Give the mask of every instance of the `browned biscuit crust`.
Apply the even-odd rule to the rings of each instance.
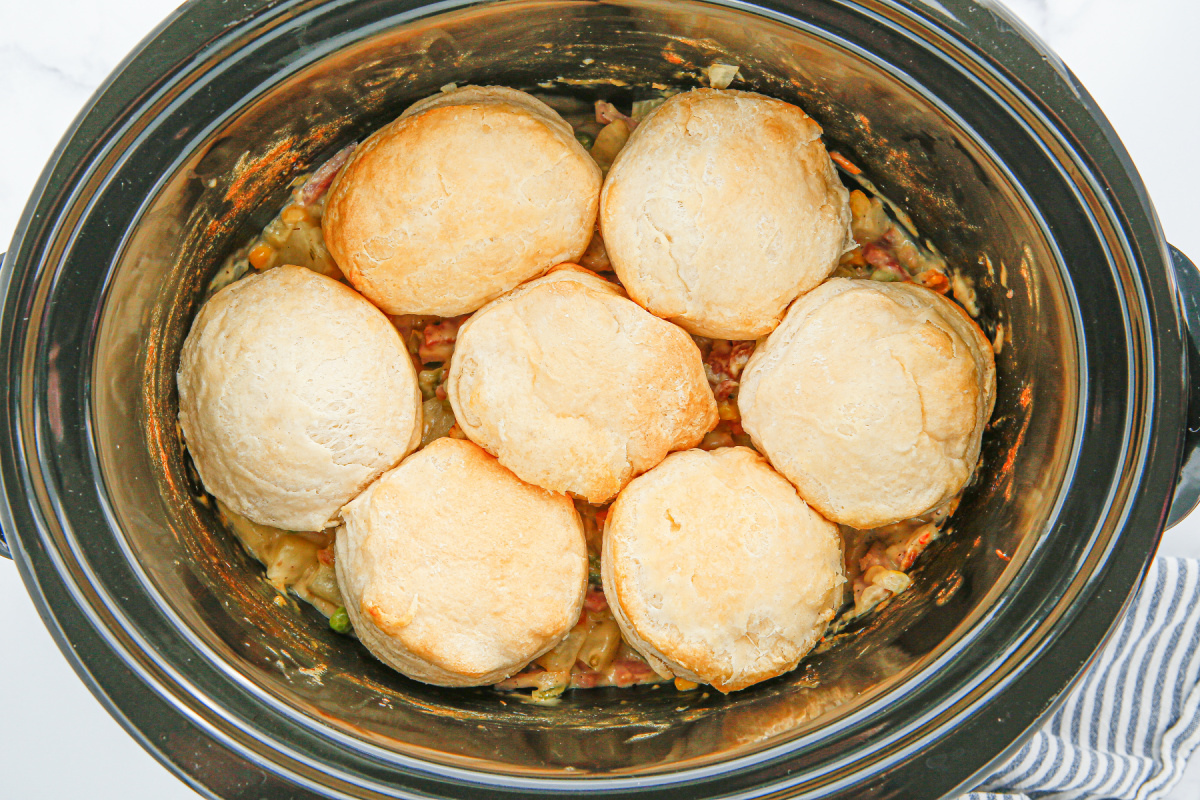
[[[633,301],[696,334],[725,339],[755,339],[768,333],[777,325],[789,303],[827,278],[850,243],[848,193],[839,181],[820,138],[821,128],[796,106],[757,94],[730,90],[697,89],[671,97],[637,126],[605,179],[599,220],[608,256]]]
[[[395,328],[380,311],[349,287],[299,266],[282,266],[228,285],[207,301],[197,315],[183,347],[177,378],[180,404],[179,422],[203,485],[237,513],[265,526],[302,531],[331,526],[340,507],[416,447],[422,430],[421,399],[412,362]]]
[[[570,265],[524,285],[481,309],[460,330],[446,385],[447,394],[464,434],[493,454],[522,479],[551,490],[569,492],[597,503],[611,499],[630,479],[659,463],[670,451],[695,446],[718,422],[716,403],[705,377],[701,354],[695,342],[681,329],[652,315],[626,298],[620,288],[577,266]]]
[[[860,529],[874,528],[926,513],[954,497],[966,484],[977,464],[983,431],[994,407],[996,387],[995,365],[990,343],[976,324],[952,301],[919,285],[838,278],[830,280],[795,303],[778,329],[760,344],[744,370],[738,402],[744,428],[775,467],[797,486],[801,496],[828,518]]]
[[[587,557],[582,523],[569,498],[524,483],[476,445],[462,440],[440,438],[392,469],[346,506],[336,540],[336,571],[348,614],[359,638],[379,659],[413,679],[445,686],[487,685],[505,678],[556,645],[579,619],[587,581]]]
[[[602,571],[605,594],[626,639],[661,673],[710,684],[724,693],[791,671],[819,640],[840,603],[844,580],[841,542],[836,527],[806,505],[791,485],[750,448],[736,447],[710,451],[692,450],[671,454],[662,464],[631,482],[612,505],[604,532]]]
[[[600,169],[576,140],[569,125],[557,113],[531,96],[509,88],[469,86],[424,99],[362,143],[330,188],[322,223],[327,248],[352,284],[387,313],[453,316],[476,310],[490,300],[561,262],[576,259],[584,252],[594,230],[601,179]]]

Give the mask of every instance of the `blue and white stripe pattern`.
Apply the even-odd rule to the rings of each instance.
[[[1153,800],[1167,794],[1183,773],[1186,760],[1200,742],[1200,560],[1160,557],[1150,570],[1140,594],[1104,650],[1061,707],[1026,745],[964,800],[1028,800],[1036,797],[1057,800]]]

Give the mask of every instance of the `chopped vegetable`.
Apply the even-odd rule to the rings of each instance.
[[[852,175],[860,175],[863,171],[839,153],[835,152],[830,153],[831,159],[839,166]]]
[[[710,87],[717,89],[725,89],[736,79],[740,77],[739,72],[739,67],[735,65],[724,64],[718,62],[712,64],[706,68],[705,73],[708,79]]]
[[[667,99],[675,94],[675,92],[670,92],[661,97],[634,101],[632,105],[632,118],[640,122],[654,110],[663,104]]]
[[[595,672],[604,672],[610,666],[618,651],[621,641],[621,634],[615,619],[606,619],[600,621],[590,629],[583,643],[578,652],[577,659]]]
[[[590,152],[593,158],[606,173],[610,168],[617,155],[628,140],[632,128],[623,119],[618,119],[609,123],[600,131]]]
[[[557,700],[570,684],[561,682],[552,685],[544,689],[540,688],[533,691],[531,698],[534,702],[542,703],[546,703]]]
[[[428,398],[422,405],[423,424],[421,444],[422,448],[438,438],[450,435],[452,430],[457,424],[452,409],[446,400],[435,397]]]
[[[589,133],[582,131],[576,131],[575,136],[576,140],[586,149],[591,149],[595,142],[595,137]]]
[[[946,275],[935,269],[928,269],[916,276],[916,281],[926,287],[941,294],[947,294],[950,289],[950,283]]]
[[[303,266],[325,276],[341,280],[342,274],[334,262],[325,245],[320,223],[309,215],[306,210],[298,206],[289,206],[264,230],[264,238],[277,249],[276,264],[283,263]]]
[[[343,604],[333,565],[322,564],[309,577],[307,583],[308,592],[337,606]]]
[[[740,413],[737,405],[727,397],[720,400],[717,405],[718,415],[721,420],[730,421],[740,420]]]
[[[271,246],[265,243],[259,243],[250,249],[248,256],[249,262],[256,270],[265,270],[273,266],[276,252]]]
[[[347,612],[344,607],[340,607],[329,617],[329,627],[334,631],[340,634],[349,634],[352,630],[352,626]]]
[[[285,208],[280,214],[280,219],[285,223],[292,225],[301,223],[308,219],[308,213],[305,208],[299,205],[294,204]]]
[[[577,655],[587,636],[591,625],[585,619],[575,626],[560,643],[548,652],[537,659],[536,663],[548,672],[569,672],[576,660]]]
[[[442,383],[445,370],[444,365],[439,367],[422,370],[418,374],[418,384],[424,400],[428,400],[434,397],[438,386]]]

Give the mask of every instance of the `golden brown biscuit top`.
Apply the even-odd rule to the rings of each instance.
[[[630,297],[660,317],[674,321],[692,333],[716,338],[755,339],[775,328],[789,303],[827,277],[850,242],[848,193],[840,183],[820,138],[821,128],[796,106],[757,94],[728,90],[699,89],[673,96],[640,123],[615,161],[602,191],[600,222],[607,253]]]
[[[657,464],[672,450],[695,446],[717,423],[716,402],[706,380],[699,348],[684,331],[651,315],[625,297],[618,286],[572,264],[522,286],[478,311],[460,330],[447,381],[447,393],[462,430],[525,480],[551,490],[570,492],[596,503],[609,500],[634,476]]]
[[[820,637],[841,601],[843,574],[841,542],[836,527],[806,505],[791,485],[750,448],[736,447],[712,451],[690,450],[670,455],[662,464],[630,483],[610,509],[604,536],[603,572],[605,593],[628,639],[639,651],[685,678],[710,683],[721,691],[736,690],[792,669]]]
[[[794,304],[780,327],[761,343],[745,368],[738,401],[743,426],[771,463],[795,484],[804,498],[829,518],[857,528],[872,528],[920,515],[949,500],[963,488],[977,462],[983,429],[995,402],[995,367],[989,341],[962,309],[940,295],[916,285],[833,278]]]
[[[361,639],[378,657],[413,678],[446,685],[481,685],[501,680],[555,645],[578,620],[587,581],[587,558],[582,524],[569,498],[526,484],[477,446],[462,440],[439,438],[382,477],[343,509],[345,524],[338,532],[336,566],[347,610]]]
[[[453,316],[469,312],[556,264],[579,257],[593,234],[601,177],[599,168],[573,136],[570,126],[546,105],[524,93],[501,87],[465,87],[420,101],[393,122],[373,134],[359,146],[330,189],[322,223],[326,244],[341,270],[355,287],[387,313]]]
[[[178,379],[181,427],[203,484],[234,511],[258,523],[289,530],[316,530],[331,525],[338,509],[375,478],[398,462],[419,443],[422,420],[419,392],[413,365],[397,332],[384,315],[350,288],[302,267],[282,266],[228,285],[207,301],[197,314],[182,350]]]

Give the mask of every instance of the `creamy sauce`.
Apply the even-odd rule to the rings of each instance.
[[[281,593],[291,592],[314,607],[328,618],[343,606],[334,568],[333,534],[329,532],[291,532],[256,523],[234,512],[218,500],[216,504],[221,520],[238,539],[250,554],[265,566],[267,580]]]

